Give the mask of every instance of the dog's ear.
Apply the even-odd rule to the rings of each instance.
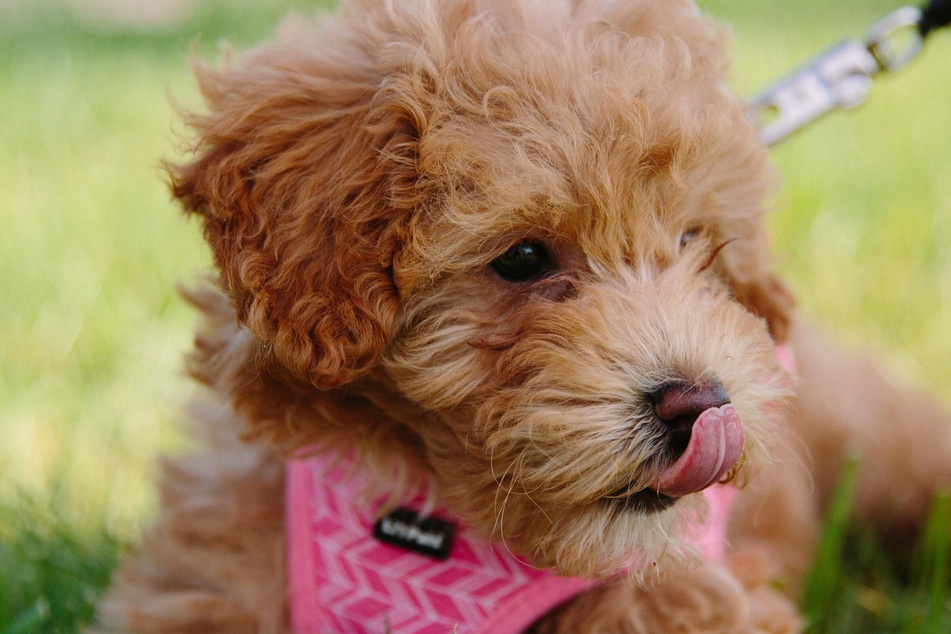
[[[756,237],[729,244],[723,251],[723,257],[717,259],[721,273],[727,280],[737,300],[753,313],[761,317],[766,321],[773,340],[781,344],[787,339],[794,312],[795,302],[793,294],[786,285],[772,270],[772,263],[769,258],[769,241],[762,226],[753,231]]]
[[[374,365],[388,341],[399,302],[390,269],[413,207],[417,126],[412,114],[387,96],[372,62],[372,43],[339,36],[328,42],[326,29],[318,33],[284,35],[280,42],[250,53],[218,70],[196,62],[196,74],[210,114],[185,118],[198,134],[193,161],[168,167],[173,192],[188,211],[199,214],[224,285],[245,325],[263,342],[268,354],[298,377],[326,390],[363,376]]]
[[[795,303],[793,294],[783,282],[773,274],[766,274],[759,278],[745,283],[734,284],[734,291],[738,300],[752,312],[765,319],[768,325],[771,336],[778,344],[786,341],[788,337]]]

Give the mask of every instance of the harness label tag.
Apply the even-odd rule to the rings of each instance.
[[[433,517],[419,518],[418,513],[411,509],[400,507],[378,521],[374,524],[373,537],[380,541],[410,551],[443,561],[449,557],[455,532],[455,524]]]

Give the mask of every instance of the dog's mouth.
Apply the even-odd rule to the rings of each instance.
[[[651,488],[646,488],[632,493],[631,489],[637,486],[632,483],[603,498],[605,502],[619,512],[634,512],[642,514],[650,514],[659,512],[667,509],[674,505],[680,498],[669,496]]]
[[[663,469],[649,488],[635,482],[628,482],[604,498],[616,508],[644,513],[652,513],[667,509],[682,497],[698,492],[727,479],[741,456],[745,442],[744,432],[739,415],[732,405],[727,404],[719,407],[711,407],[703,411],[694,422],[686,448]]]

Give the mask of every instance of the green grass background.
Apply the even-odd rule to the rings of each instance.
[[[196,226],[181,218],[161,182],[157,161],[176,154],[181,132],[169,105],[169,92],[186,105],[198,104],[188,70],[188,48],[197,34],[204,53],[213,57],[222,38],[243,47],[267,36],[286,9],[310,10],[315,2],[197,0],[191,13],[164,26],[104,18],[91,0],[0,0],[0,633],[71,632],[86,618],[120,551],[133,543],[156,504],[152,482],[156,453],[184,446],[173,420],[190,389],[181,372],[181,356],[190,343],[193,315],[176,295],[174,286],[209,266]],[[906,71],[877,81],[869,104],[854,112],[833,115],[773,150],[784,181],[771,218],[780,268],[797,290],[803,311],[822,321],[848,343],[870,348],[903,379],[922,384],[951,404],[951,164],[951,31],[937,33],[921,58]],[[947,586],[947,532],[935,529],[911,567],[897,569],[879,554],[889,549],[848,522],[848,479],[835,508],[807,601],[815,632],[949,632]],[[733,24],[737,45],[734,85],[745,94],[754,92],[840,37],[854,35],[898,4],[877,0],[803,0],[796,3],[702,0],[702,6]],[[946,502],[937,507],[936,523],[948,527]]]

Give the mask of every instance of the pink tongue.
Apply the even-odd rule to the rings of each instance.
[[[656,490],[663,494],[674,497],[681,497],[704,489],[719,481],[734,466],[742,451],[744,444],[744,434],[739,415],[732,405],[725,405],[718,408],[710,408],[701,413],[693,426],[688,446],[678,460],[663,471],[660,475]]]

